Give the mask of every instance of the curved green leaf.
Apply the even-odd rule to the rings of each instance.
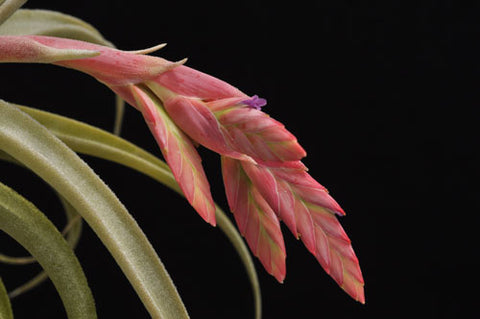
[[[65,227],[62,231],[62,235],[66,236],[66,240],[70,247],[74,248],[77,246],[80,239],[83,227],[83,220],[80,215],[75,209],[72,205],[61,196],[59,194],[59,198],[65,211],[66,217],[67,222]]]
[[[74,249],[77,245],[81,235],[83,224],[81,217],[74,209],[71,205],[60,196],[59,197],[64,208],[67,220],[67,224],[63,230],[62,235],[66,236],[65,238],[68,244]],[[46,280],[48,276],[43,270],[34,277],[25,283],[11,291],[8,296],[12,299],[34,288]],[[33,256],[15,257],[8,256],[0,253],[0,262],[16,265],[22,265],[36,262],[36,260]],[[8,161],[15,164],[22,165],[18,161],[2,151],[0,151],[0,159]]]
[[[67,235],[65,238],[70,247],[74,250],[77,245],[81,235],[82,226],[83,226],[82,220],[80,215],[60,196],[60,198],[65,209],[66,214],[67,218],[67,224],[63,230],[62,235]],[[45,271],[41,271],[34,277],[18,287],[11,291],[8,295],[12,299],[36,287],[45,281],[48,277]],[[25,257],[21,258],[17,257],[9,257],[15,261],[32,262],[36,262],[36,259],[33,257]]]
[[[62,203],[64,207],[66,213],[67,219],[67,224],[62,231],[62,235],[66,236],[66,240],[73,249],[77,246],[81,234],[82,226],[82,221],[81,217],[66,201],[62,199]],[[19,257],[14,257],[6,255],[0,253],[0,262],[13,265],[21,265],[30,264],[36,262],[35,258],[31,256]]]
[[[4,184],[0,183],[0,228],[16,240],[34,256],[46,271],[57,289],[64,304],[69,319],[77,318],[82,319],[96,318],[94,300],[81,267],[72,250],[52,223],[32,204]]]
[[[113,47],[113,44],[105,39],[94,27],[84,21],[69,15],[54,11],[35,9],[19,9],[11,17],[0,26],[0,35],[37,35],[52,36],[75,39]]]
[[[20,110],[4,101],[0,101],[0,148],[33,171],[48,183],[78,211],[95,232],[105,245],[129,280],[152,317],[157,318],[188,318],[187,312],[173,283],[150,243],[138,225],[113,193],[82,159],[43,126]]]
[[[4,0],[0,1],[0,25],[1,25],[19,8],[25,3],[28,1],[26,0]]]
[[[11,307],[9,298],[2,280],[0,276],[0,318],[3,319],[13,319],[13,313]]]
[[[158,181],[182,195],[183,195],[167,164],[156,157],[131,143],[107,132],[84,123],[51,113],[35,109],[17,105],[20,108],[42,124],[71,148],[77,152],[109,160],[126,166],[134,169]],[[236,249],[245,267],[251,283],[255,301],[255,308],[256,318],[261,318],[261,296],[259,284],[254,264],[248,249],[244,241],[234,225],[222,210],[216,205],[216,213],[217,223],[219,227],[226,235]]]
[[[83,226],[83,221],[81,217],[67,201],[60,196],[59,196],[67,218],[67,224],[61,233],[64,235],[67,242],[74,250],[77,245],[80,238]],[[45,271],[41,271],[34,277],[25,283],[11,291],[8,295],[12,299],[36,287],[46,280],[48,276]],[[0,253],[0,262],[18,265],[22,265],[36,262],[36,260],[33,256],[19,257],[12,257]],[[8,161],[20,165],[22,164],[4,152],[0,150],[0,159]]]
[[[83,225],[81,217],[71,205],[59,195],[67,218],[67,224],[63,230],[62,235],[66,236],[65,238],[67,242],[72,249],[75,249],[78,243],[80,238]],[[27,282],[16,288],[9,293],[9,297],[13,299],[14,298],[34,288],[39,285],[47,279],[48,279],[48,275],[42,270],[41,272]],[[21,259],[17,257],[13,259],[15,260],[28,261],[33,262],[37,260],[32,257],[25,257]]]

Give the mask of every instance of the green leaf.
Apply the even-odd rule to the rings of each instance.
[[[42,124],[71,148],[77,152],[109,160],[126,166],[136,170],[156,180],[179,193],[183,195],[170,170],[167,164],[153,155],[125,140],[102,130],[78,121],[44,111],[17,105],[20,108]],[[256,319],[261,318],[261,296],[259,284],[254,264],[248,249],[244,241],[234,225],[222,210],[216,205],[216,213],[217,223],[219,227],[227,236],[237,251],[245,267],[250,280],[255,300],[255,307]]]
[[[13,319],[13,313],[11,307],[9,298],[2,280],[0,276],[0,319]]]
[[[52,223],[35,206],[8,187],[0,182],[0,228],[21,244],[37,259],[49,276],[57,289],[64,304],[69,319],[78,318],[96,318],[96,312],[93,298],[82,269],[72,250]]]
[[[62,235],[66,236],[66,240],[73,249],[77,246],[79,239],[81,235],[82,225],[82,221],[81,217],[64,199],[60,197],[61,200],[64,207],[67,219],[67,224],[62,231]],[[23,265],[37,262],[35,258],[31,256],[19,257],[14,257],[5,255],[0,252],[0,262],[9,264],[14,265]],[[2,157],[3,153],[0,153],[0,160]]]
[[[81,234],[83,223],[80,215],[75,210],[66,200],[59,196],[65,211],[67,219],[67,224],[63,230],[62,235],[66,236],[67,243],[74,249],[78,244]],[[11,291],[8,296],[12,299],[36,287],[46,280],[48,276],[45,271],[41,271],[34,277],[25,283]],[[25,257],[12,257],[4,255],[0,253],[0,262],[14,264],[18,265],[36,262],[35,258],[31,256]],[[22,165],[18,161],[2,151],[0,151],[0,158],[18,165]]]
[[[66,240],[69,245],[74,250],[79,241],[81,234],[83,223],[80,215],[76,211],[66,200],[59,196],[65,211],[67,219],[67,224],[63,230],[62,235],[66,236]],[[48,278],[47,274],[43,271],[42,271],[27,282],[16,288],[9,293],[10,298],[14,298],[34,288],[39,285],[43,282]],[[25,262],[30,260],[31,258],[32,262],[36,261],[33,257],[29,258],[24,256],[23,261]],[[13,258],[13,260],[22,261],[22,258],[16,257],[18,258]],[[2,256],[4,258],[8,256]]]
[[[6,21],[11,15],[25,3],[28,1],[26,0],[2,0],[4,1],[0,1],[0,25]]]
[[[62,232],[62,235],[66,236],[66,240],[70,247],[75,248],[78,244],[82,232],[83,226],[83,221],[81,216],[69,202],[59,195],[59,198],[61,202],[65,212],[67,220],[67,224],[66,225]]]
[[[37,174],[48,183],[76,209],[95,232],[105,245],[129,280],[152,317],[165,319],[172,318],[188,318],[188,314],[172,281],[151,245],[138,225],[113,193],[82,159],[43,126],[20,110],[4,101],[0,101],[0,148]]]
[[[39,35],[60,37],[80,40],[113,47],[113,44],[105,39],[93,26],[79,19],[69,15],[54,11],[34,9],[19,9],[6,21],[0,27],[0,35]]]

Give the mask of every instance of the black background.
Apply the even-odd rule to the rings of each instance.
[[[265,1],[210,2],[148,1],[32,1],[25,7],[57,10],[79,17],[92,24],[121,49],[134,50],[168,41],[168,46],[157,54],[171,60],[189,57],[188,65],[218,77],[238,87],[249,95],[257,94],[269,100],[264,111],[284,123],[297,137],[309,154],[305,161],[313,176],[327,188],[348,213],[342,223],[353,242],[366,282],[366,306],[351,300],[324,272],[307,250],[284,228],[287,251],[287,276],[284,284],[279,284],[256,262],[263,294],[264,318],[402,318],[409,316],[428,318],[474,318],[478,294],[480,260],[477,242],[480,203],[478,133],[480,3],[472,1],[416,1],[415,5],[394,1],[281,1],[273,4]],[[193,318],[253,318],[253,303],[247,276],[234,250],[220,231],[205,224],[182,198],[150,179],[126,168],[85,156],[88,162],[116,193],[142,227],[165,264]],[[86,75],[52,66],[35,65],[1,65],[0,98],[66,115],[106,129],[113,126],[113,94]],[[95,296],[100,318],[149,318],[147,313],[118,267],[91,230],[86,227],[77,252]],[[63,222],[60,207],[51,191],[29,172],[1,163],[1,179],[34,202],[60,226]],[[64,311],[51,283],[12,301],[16,318],[64,318]],[[122,136],[156,154],[160,154],[139,113],[128,107]],[[226,209],[218,156],[201,149],[214,198]],[[7,286],[13,288],[35,272],[35,267],[10,267],[2,265],[0,269]],[[2,236],[2,252],[16,252]]]

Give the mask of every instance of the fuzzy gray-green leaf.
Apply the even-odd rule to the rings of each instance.
[[[60,196],[59,196],[65,211],[67,219],[67,224],[63,230],[62,235],[66,236],[65,238],[67,242],[72,249],[75,249],[79,241],[81,235],[82,227],[83,223],[81,217],[69,203]],[[49,277],[43,270],[34,277],[18,287],[13,290],[9,293],[9,297],[13,299],[14,298],[36,287],[45,281]],[[28,257],[21,258],[13,258],[14,260],[23,261],[21,260],[28,261]],[[31,257],[32,262],[36,261],[35,258]]]
[[[51,222],[35,206],[8,187],[0,183],[0,228],[17,241],[31,253],[43,267],[53,282],[63,302],[69,319],[87,319],[96,318],[94,300],[79,262],[63,237]]]
[[[151,245],[138,225],[113,193],[82,159],[43,126],[12,105],[0,100],[0,148],[37,174],[48,183],[76,209],[95,232],[105,245],[129,280],[147,309],[153,318],[172,319],[188,318],[188,314],[172,281]]]
[[[0,26],[0,35],[36,35],[53,36],[80,40],[107,46],[113,46],[113,44],[105,39],[93,26],[79,19],[69,15],[54,11],[35,9],[20,9],[15,12],[7,21]]]
[[[9,298],[7,294],[6,289],[0,276],[0,319],[13,319],[13,315]]]
[[[0,1],[0,25],[2,25],[11,15],[15,13],[15,11],[19,9],[23,4],[27,2],[27,0],[2,0],[4,1]]]

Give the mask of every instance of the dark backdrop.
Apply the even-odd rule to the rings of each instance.
[[[265,318],[403,318],[409,316],[428,318],[475,318],[471,312],[478,298],[478,269],[480,265],[477,241],[480,202],[479,195],[478,108],[480,5],[476,2],[433,1],[418,1],[413,5],[395,1],[279,1],[274,4],[263,1],[199,1],[188,3],[177,1],[30,1],[26,7],[57,10],[77,16],[92,24],[121,49],[134,50],[165,42],[170,44],[158,54],[173,61],[189,56],[188,65],[228,81],[250,95],[256,94],[269,99],[264,111],[287,125],[308,152],[305,162],[313,176],[326,186],[348,213],[341,221],[352,240],[366,280],[366,306],[354,302],[328,277],[307,250],[284,228],[287,251],[287,276],[284,284],[278,284],[256,261],[262,289]],[[193,318],[253,318],[253,305],[248,280],[238,257],[222,233],[204,223],[182,198],[150,179],[128,169],[93,158],[84,158],[117,194],[143,228],[165,264]],[[0,98],[57,112],[106,129],[113,126],[113,94],[86,75],[52,66],[1,65]],[[117,266],[91,230],[87,226],[77,251],[96,299],[100,318],[148,318],[147,313]],[[1,178],[39,206],[59,225],[63,223],[61,211],[55,197],[42,182],[23,170],[1,163]],[[62,306],[50,283],[12,301],[17,318],[64,318]],[[141,117],[133,108],[127,108],[122,136],[156,154],[160,154]],[[215,199],[226,209],[218,157],[207,151],[201,150]],[[1,265],[0,269],[7,285],[12,288],[34,273],[35,267],[14,268]],[[3,237],[1,252],[14,251]]]

